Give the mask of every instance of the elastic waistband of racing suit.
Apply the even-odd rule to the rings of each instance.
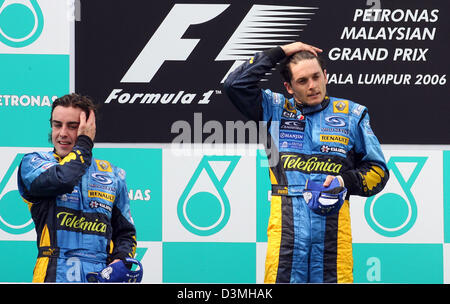
[[[105,252],[96,251],[88,249],[81,248],[75,249],[71,249],[56,247],[39,247],[38,256],[39,257],[59,258],[66,259],[73,257],[77,257],[81,260],[91,262],[97,262],[106,263],[107,255]]]
[[[272,185],[272,196],[299,196],[303,195],[304,185]]]

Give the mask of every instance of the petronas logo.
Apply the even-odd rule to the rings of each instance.
[[[404,234],[412,228],[416,222],[418,210],[415,198],[411,190],[416,180],[424,166],[428,157],[391,157],[387,163],[388,169],[392,172],[391,179],[395,177],[403,192],[401,193],[386,192],[379,196],[370,197],[365,203],[364,212],[366,220],[370,227],[379,234],[386,237],[397,237]],[[403,164],[407,164],[411,170],[406,174],[398,168]]]
[[[224,228],[228,222],[231,212],[229,199],[224,189],[241,156],[204,156],[187,184],[178,202],[177,211],[178,217],[182,225],[189,231],[194,234],[201,236],[207,236],[215,234]]]
[[[0,0],[0,42],[1,42],[11,47],[18,48],[24,47],[29,45],[39,38],[42,32],[44,24],[44,20],[42,11],[36,0]]]
[[[0,229],[10,234],[16,234],[14,235],[24,234],[34,229],[34,224],[32,220],[27,206],[21,197],[18,190],[8,190],[7,186],[12,180],[14,171],[19,167],[23,154],[17,154],[4,176],[0,180]]]

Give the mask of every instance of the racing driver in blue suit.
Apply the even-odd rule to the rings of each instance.
[[[131,216],[124,170],[114,166],[107,161],[92,158],[92,151],[96,130],[94,105],[90,98],[73,93],[56,99],[52,105],[50,124],[51,124],[51,138],[54,149],[49,152],[36,152],[27,154],[23,157],[18,174],[18,187],[22,197],[29,207],[37,234],[38,255],[33,274],[33,282],[86,282],[86,274],[90,272],[99,272],[109,264],[124,260],[128,257],[134,257],[136,246],[135,228]]]
[[[264,279],[266,283],[284,283],[325,282],[330,283],[353,282],[353,264],[349,201],[350,195],[369,196],[375,195],[383,189],[389,177],[389,172],[378,140],[370,127],[368,111],[366,107],[350,100],[328,96],[326,91],[327,77],[323,62],[318,55],[323,50],[299,41],[260,52],[237,68],[227,78],[223,87],[232,102],[248,119],[267,122],[268,138],[266,145],[269,158],[269,171],[272,188],[271,210],[268,226],[268,243]],[[304,196],[308,183],[319,185],[324,191],[332,193],[336,189],[345,189],[338,211],[328,214],[312,209]],[[287,98],[282,94],[259,88],[258,82],[279,63],[285,87],[292,98]]]

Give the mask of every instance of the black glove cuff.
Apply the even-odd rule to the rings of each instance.
[[[94,144],[90,137],[86,135],[79,135],[77,138],[77,140],[76,145],[87,149],[91,151],[94,145]]]
[[[129,254],[124,252],[117,252],[115,253],[114,253],[107,258],[107,264],[109,264],[115,260],[115,259],[119,259],[121,260],[128,266],[125,260],[126,257],[129,257]]]
[[[274,65],[279,62],[286,57],[286,55],[283,50],[280,46],[278,46],[264,51],[263,53],[267,55],[270,59],[271,61]]]

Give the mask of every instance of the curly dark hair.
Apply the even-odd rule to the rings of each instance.
[[[97,108],[92,99],[88,96],[83,96],[79,94],[75,93],[71,93],[63,96],[56,99],[52,104],[50,119],[50,123],[51,123],[53,111],[57,106],[70,107],[77,107],[82,109],[86,114],[86,118],[90,117],[89,116],[90,110],[94,110],[95,115],[97,111]]]
[[[287,57],[280,62],[280,72],[283,79],[285,81],[290,83],[292,79],[292,72],[289,65],[292,63],[294,64],[299,62],[299,61],[312,59],[316,59],[318,62],[322,70],[325,70],[325,62],[323,58],[319,56],[316,57],[315,55],[308,51],[302,51],[295,53],[292,55]]]

